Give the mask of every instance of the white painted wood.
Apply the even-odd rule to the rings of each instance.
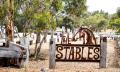
[[[51,38],[53,39],[50,39],[50,43],[49,54],[49,67],[50,69],[54,69],[55,67],[55,63],[56,65],[55,60],[55,49],[56,51],[55,46],[56,48],[55,43],[55,39]]]

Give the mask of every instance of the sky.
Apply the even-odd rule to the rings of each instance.
[[[116,13],[117,8],[120,7],[120,0],[87,0],[88,11],[92,12],[97,10],[101,10],[102,9],[104,11],[109,13],[110,14]]]

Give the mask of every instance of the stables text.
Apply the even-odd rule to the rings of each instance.
[[[99,61],[100,57],[100,45],[89,45],[89,46],[77,44],[56,44],[56,61]]]

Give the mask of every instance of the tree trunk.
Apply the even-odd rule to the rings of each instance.
[[[27,31],[28,33],[27,29],[30,22],[30,18],[28,21],[26,21],[25,25],[23,27],[23,36],[26,37],[27,35]]]
[[[48,31],[44,32],[44,36],[40,42],[40,43],[38,47],[36,52],[35,59],[37,59],[40,53],[41,49],[41,47],[43,43],[47,36],[47,32]]]
[[[38,44],[39,43],[41,38],[40,33],[37,33],[37,37],[35,47],[34,58],[37,52],[37,48]]]
[[[12,41],[13,41],[13,10],[14,6],[13,8],[14,4],[14,1],[12,0],[8,0],[8,15],[6,16],[6,20],[7,20],[5,28],[6,28],[6,46],[8,46],[9,42]]]

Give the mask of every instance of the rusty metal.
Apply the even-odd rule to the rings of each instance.
[[[65,62],[100,62],[100,60],[70,60],[60,59],[62,60],[57,59],[54,61],[58,62],[62,62],[60,61]]]
[[[61,40],[61,44],[71,44],[70,41],[72,41],[72,38],[69,38],[69,35],[65,36],[62,36]]]
[[[100,58],[100,45],[88,45],[74,44],[56,44],[56,61],[80,61],[81,63],[81,61],[85,62],[89,61],[90,62],[99,62]],[[87,57],[83,57],[85,56],[83,55],[85,50],[87,49],[88,47],[88,53],[87,55],[86,53]],[[89,57],[92,55],[93,55],[93,57]],[[94,56],[93,54],[94,52]]]
[[[61,43],[62,44],[56,44],[56,61],[64,61],[62,62],[70,61],[71,63],[71,61],[75,62],[73,61],[86,62],[100,62],[100,45],[97,44],[96,41],[95,37],[93,33],[90,29],[86,28],[84,28],[80,27],[78,31],[76,33],[72,38],[69,38],[69,34],[68,32],[67,36],[62,36]],[[83,39],[83,43],[82,44],[78,43],[80,44],[73,44],[70,42],[74,41],[74,42],[81,38]],[[79,34],[79,38],[76,37],[77,34]],[[87,53],[85,53],[86,51],[87,49]]]
[[[77,44],[56,44],[56,46],[76,46],[89,47],[100,47],[100,45],[99,44],[95,45],[89,45]]]
[[[77,41],[77,39],[81,38],[79,39],[83,38],[83,44],[93,45],[91,44],[96,45],[97,44],[96,41],[95,37],[93,33],[90,29],[86,28],[84,28],[80,27],[79,29],[73,37],[72,39],[73,41]],[[79,38],[75,38],[77,34],[79,34]],[[86,43],[85,41],[86,39]]]

